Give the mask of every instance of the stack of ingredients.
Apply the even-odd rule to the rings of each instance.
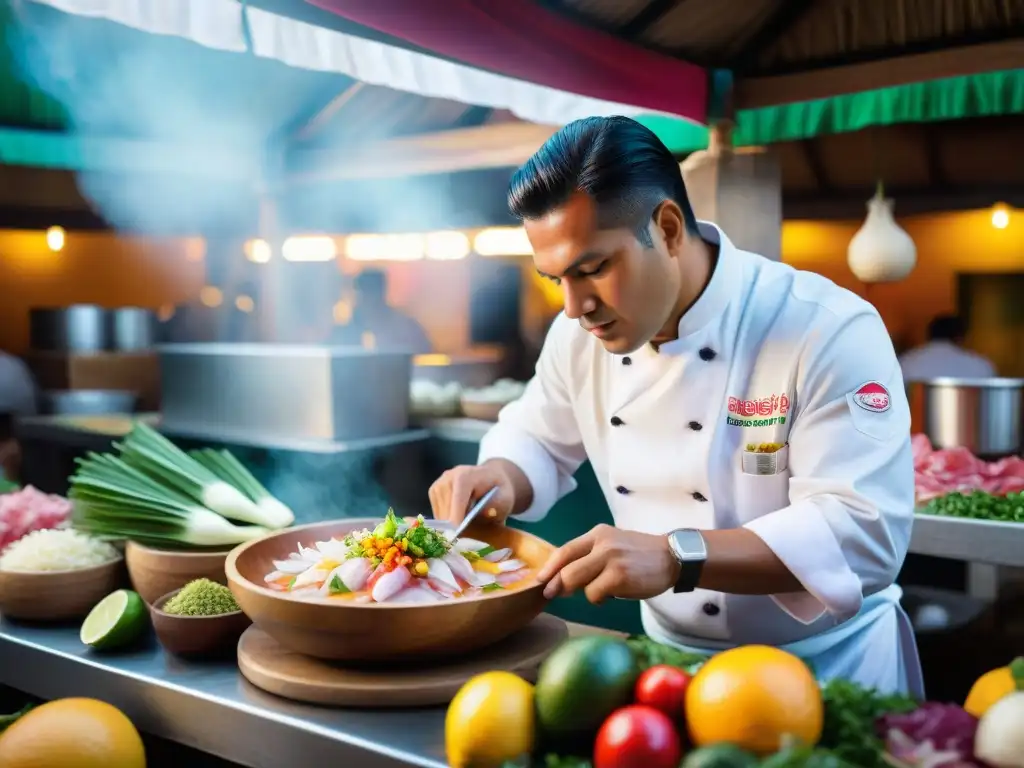
[[[743,646],[706,658],[680,652],[639,636],[626,640],[605,636],[586,636],[568,640],[543,663],[535,686],[509,672],[490,672],[469,680],[453,700],[447,712],[445,730],[448,761],[452,768],[861,768],[1024,768],[1024,659],[986,674],[975,684],[964,707],[933,702],[919,703],[901,695],[883,695],[839,679],[820,686],[805,662],[780,649],[764,646]]]
[[[186,453],[151,428],[139,422],[121,444],[115,444],[116,454],[88,454],[72,477],[70,496],[74,503],[73,526],[104,539],[127,539],[158,547],[220,547],[234,545],[266,535],[272,530],[288,527],[295,519],[292,511],[271,495],[230,452],[207,449]]]
[[[986,462],[973,455],[968,449],[961,447],[935,450],[926,435],[917,434],[912,439],[915,474],[916,497],[920,513],[1005,522],[1024,522],[1024,459],[1018,456],[1011,456],[995,462]]]
[[[71,503],[62,497],[43,493],[31,486],[20,489],[16,486],[9,484],[0,489],[0,552],[32,531],[57,528],[67,524],[71,514]]]

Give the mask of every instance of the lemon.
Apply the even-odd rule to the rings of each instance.
[[[140,735],[128,718],[112,705],[94,699],[69,698],[43,704],[26,713],[0,735],[0,767],[13,768],[146,768],[145,750]]]
[[[534,690],[532,685],[510,672],[494,671],[475,676],[466,682],[453,699],[447,711],[445,725],[446,751],[450,768],[497,768],[507,761],[516,759],[533,751],[535,734]]]

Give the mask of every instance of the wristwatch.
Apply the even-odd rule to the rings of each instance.
[[[705,541],[700,531],[693,529],[677,529],[669,533],[667,537],[670,550],[680,565],[680,574],[674,587],[674,593],[692,592],[698,585],[703,567],[707,557],[707,550]]]

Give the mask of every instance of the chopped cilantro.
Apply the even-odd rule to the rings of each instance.
[[[497,583],[492,583],[483,586],[482,589],[483,592],[489,592],[499,590],[503,590],[504,588],[503,586]]]
[[[352,591],[348,589],[340,579],[336,573],[331,580],[329,586],[329,594],[339,594],[348,593]]]

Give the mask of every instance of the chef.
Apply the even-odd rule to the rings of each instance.
[[[924,695],[915,642],[895,581],[907,551],[915,502],[908,408],[895,351],[874,307],[826,279],[738,249],[717,226],[695,220],[676,159],[651,131],[629,118],[580,119],[559,131],[513,176],[508,195],[511,212],[523,220],[539,275],[561,286],[565,308],[548,335],[534,376],[521,399],[507,406],[481,443],[478,465],[451,468],[429,490],[435,517],[460,520],[472,500],[497,485],[493,517],[538,521],[574,486],[573,474],[589,458],[611,510],[615,526],[601,525],[557,550],[538,575],[549,598],[581,591],[595,604],[609,598],[639,599],[645,633],[680,648],[706,652],[751,643],[778,645],[809,661],[820,678],[842,677],[884,690]]]

